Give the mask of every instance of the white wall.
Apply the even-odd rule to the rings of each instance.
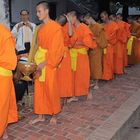
[[[6,16],[7,10],[6,12],[7,8],[6,10],[4,4],[5,1],[4,0],[0,0],[0,23],[2,23],[9,27],[9,17],[6,17]]]

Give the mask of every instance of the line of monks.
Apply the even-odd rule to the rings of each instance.
[[[101,20],[104,22],[101,24],[97,23],[90,14],[84,15],[83,20],[86,23],[81,23],[75,11],[72,11],[64,15],[59,16],[55,21],[51,20],[49,16],[49,7],[47,2],[43,1],[37,4],[36,9],[39,20],[43,22],[37,29],[36,38],[38,47],[36,52],[32,51],[33,60],[38,65],[35,77],[34,86],[34,113],[39,116],[29,122],[32,125],[41,121],[45,121],[45,114],[51,115],[50,124],[57,124],[57,115],[61,110],[60,96],[63,99],[64,103],[78,100],[78,97],[85,96],[90,97],[89,91],[90,85],[90,78],[96,81],[96,85],[98,88],[98,80],[106,80],[106,81],[114,79],[114,74],[122,75],[126,66],[129,64],[137,64],[140,60],[140,25],[135,18],[128,18],[129,23],[123,22],[121,14],[109,16],[105,11],[100,14]],[[15,50],[15,42],[13,37],[9,30],[0,23],[0,79],[1,83],[0,94],[0,137],[7,138],[6,129],[8,124],[11,123],[16,122],[18,119],[16,104],[12,79],[12,73],[11,71],[15,69],[17,61]]]

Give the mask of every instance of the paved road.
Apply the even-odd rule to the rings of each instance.
[[[25,119],[22,120],[17,123],[10,126],[8,130],[9,134],[10,135],[9,140],[86,140],[86,139],[94,130],[100,126],[113,114],[128,98],[132,96],[134,92],[138,90],[140,86],[140,64],[130,68],[127,68],[127,73],[120,77],[117,77],[115,80],[107,82],[101,82],[100,85],[101,88],[99,90],[93,91],[93,100],[89,101],[82,101],[75,103],[70,104],[68,109],[65,109],[60,113],[57,126],[53,126],[49,125],[48,120],[49,118],[47,117],[45,122],[38,123],[34,125],[29,125],[29,123],[28,122],[36,117],[32,112],[32,108],[28,107],[23,110],[23,115],[25,115]],[[139,130],[135,130],[133,131],[138,131],[140,132]],[[135,139],[130,139],[133,140],[137,140]]]

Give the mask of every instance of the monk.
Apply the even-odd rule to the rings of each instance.
[[[128,48],[132,50],[130,52],[129,50],[128,59],[128,64],[133,65],[137,63],[138,63],[139,59],[139,52],[138,54],[139,50],[139,45],[140,31],[140,25],[135,18],[133,18],[129,17],[128,20],[128,21],[131,25],[130,29],[131,33],[131,38],[129,38],[133,40],[132,41],[131,47]]]
[[[109,17],[110,20],[116,22],[117,21],[116,16],[116,14],[110,14]]]
[[[61,15],[59,16],[58,16],[56,20],[62,27],[63,34],[64,38],[65,52],[64,56],[59,69],[58,70],[58,82],[59,80],[58,84],[59,84],[60,95],[63,99],[63,104],[62,108],[65,105],[67,105],[67,99],[73,96],[72,91],[72,72],[71,65],[70,50],[69,50],[71,46],[70,42],[70,38],[73,34],[72,27],[72,25],[70,21],[66,15],[64,16],[65,15]]]
[[[99,88],[98,83],[98,81],[102,79],[102,69],[103,71],[102,65],[103,53],[103,49],[106,48],[107,44],[107,42],[103,26],[95,21],[90,14],[88,14],[84,16],[84,20],[87,25],[89,25],[89,27],[92,32],[94,36],[93,38],[95,42],[96,40],[97,45],[98,46],[89,52],[90,67],[91,79],[96,81],[95,82],[94,89],[98,89]]]
[[[75,96],[75,97],[86,96],[88,95],[89,91],[90,72],[89,64],[88,51],[89,48],[94,48],[96,45],[95,40],[93,43],[93,35],[88,26],[83,23],[80,23],[79,19],[78,21],[78,16],[76,12],[74,11],[72,11],[67,14],[67,15],[70,21],[74,27],[74,35],[72,36],[77,36],[72,38],[71,37],[71,42],[72,46],[71,50],[70,50],[72,67],[73,75],[73,96]],[[73,101],[74,97],[73,97],[72,99]],[[75,98],[77,99],[79,98]]]
[[[12,70],[14,70],[16,66],[17,62],[17,60],[15,52],[15,40],[9,30],[2,24],[0,24],[0,82],[1,86],[0,91],[0,140],[2,136],[4,140],[5,139],[9,137],[8,136],[6,132],[6,129],[9,123],[12,123],[17,122],[18,119],[16,102],[14,89],[13,82]]]
[[[117,41],[117,33],[118,27],[115,22],[109,20],[109,17],[107,12],[105,11],[103,11],[100,15],[101,18],[104,24],[103,23],[104,27],[106,36],[108,43],[107,47],[108,48],[104,49],[103,62],[103,75],[102,79],[105,80],[112,80],[114,77],[114,56],[113,58],[114,52],[114,48],[115,50],[114,46],[116,45]]]
[[[37,15],[40,21],[43,21],[42,25],[39,27],[37,35],[38,49],[35,55],[35,61],[38,66],[37,71],[35,77],[36,78],[34,88],[35,92],[34,93],[34,110],[35,114],[38,114],[38,117],[30,122],[30,124],[34,124],[38,122],[45,121],[45,114],[51,115],[52,117],[50,121],[50,124],[56,124],[57,122],[57,115],[61,110],[60,99],[60,95],[58,87],[58,80],[57,78],[58,68],[64,54],[64,44],[63,35],[62,31],[61,26],[54,21],[50,19],[49,14],[49,6],[47,2],[43,1],[42,1],[37,4],[36,8],[37,12]]]
[[[125,66],[124,62],[125,52],[127,40],[127,33],[125,29],[125,22],[121,21],[123,20],[118,20],[116,15],[112,15],[110,16],[111,20],[112,20],[116,23],[118,27],[117,36],[117,42],[115,46],[114,53],[114,73],[120,75],[122,75],[124,72],[124,64]]]
[[[123,17],[120,13],[118,14],[117,15],[117,22],[122,25],[125,31],[122,33],[125,34],[125,40],[126,38],[124,48],[124,54],[123,58],[124,60],[123,61],[124,67],[128,66],[128,60],[127,47],[127,43],[130,37],[130,24],[126,23],[128,22],[123,21]]]

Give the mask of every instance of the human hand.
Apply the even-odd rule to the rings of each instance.
[[[64,15],[66,18],[69,23],[70,21],[70,20],[68,16],[69,15],[64,14]]]
[[[38,79],[41,75],[42,72],[38,70],[33,74],[33,79]]]
[[[40,63],[37,67],[37,71],[42,71],[42,70],[45,66],[47,63],[48,62],[44,62]]]

